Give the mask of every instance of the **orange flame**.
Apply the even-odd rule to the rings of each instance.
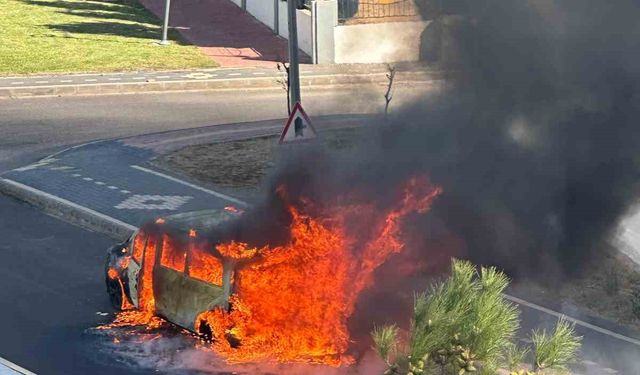
[[[149,236],[145,247],[140,240],[134,243],[134,257],[137,255],[142,258],[142,265],[140,283],[138,293],[138,310],[132,310],[133,306],[128,306],[128,308],[117,314],[113,323],[98,328],[107,329],[117,327],[137,325],[145,325],[150,328],[156,328],[162,325],[162,320],[155,316],[155,300],[153,292],[153,281],[152,274],[154,266],[156,254],[156,244],[153,236]],[[123,302],[127,299],[123,297]]]
[[[244,213],[244,210],[238,208],[234,206],[228,206],[224,207],[224,210],[228,212],[236,214],[240,214]]]
[[[219,308],[199,314],[195,322],[196,332],[206,322],[211,330],[214,340],[213,349],[231,363],[264,360],[326,364],[336,366],[354,362],[347,354],[350,338],[346,320],[353,314],[359,294],[373,283],[374,271],[393,254],[401,251],[404,246],[401,236],[402,221],[407,215],[426,212],[442,190],[432,185],[425,179],[413,178],[407,184],[398,205],[380,214],[373,204],[337,204],[327,207],[313,207],[313,203],[306,201],[299,207],[288,205],[291,218],[289,242],[281,246],[250,247],[247,243],[233,241],[216,245],[216,250],[227,260],[249,262],[234,271],[234,292],[229,299],[231,309],[227,312]],[[132,325],[145,325],[150,328],[160,327],[162,320],[156,317],[152,274],[156,256],[156,245],[152,235],[146,245],[136,239],[133,256],[142,266],[138,293],[139,311],[131,310],[120,313],[112,324],[103,328]],[[218,285],[222,284],[223,263],[196,242],[192,242],[188,271],[190,276]],[[170,257],[163,252],[160,263],[183,268],[185,259],[178,251]],[[280,186],[276,191],[286,200],[286,187]],[[163,244],[168,249],[174,247],[165,236]],[[344,202],[346,198],[340,197],[337,202]],[[307,211],[320,212],[312,216]],[[240,346],[230,344],[239,340]]]
[[[335,366],[352,362],[352,358],[346,355],[349,343],[347,319],[352,315],[359,293],[373,282],[373,273],[391,254],[399,252],[405,246],[399,237],[402,218],[409,214],[425,212],[442,190],[438,187],[432,187],[426,180],[412,179],[407,186],[401,204],[373,222],[371,234],[362,242],[349,232],[349,223],[370,222],[375,209],[372,205],[332,207],[319,217],[310,217],[291,205],[289,209],[293,219],[290,228],[290,243],[280,247],[249,248],[247,244],[234,242],[218,245],[217,249],[225,256],[233,258],[245,258],[260,254],[260,261],[239,270],[235,288],[236,292],[230,299],[232,310],[228,313],[218,310],[205,312],[196,319],[196,328],[206,321],[214,334],[214,350],[231,362],[243,362],[261,360],[292,361],[329,364]],[[234,349],[227,339],[231,335],[242,344]]]

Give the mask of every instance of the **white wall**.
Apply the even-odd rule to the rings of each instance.
[[[279,35],[284,38],[288,40],[288,30],[287,3],[284,1],[278,0],[278,4],[279,10],[278,9],[279,29]]]
[[[312,21],[311,12],[306,9],[302,10],[297,10],[297,19],[298,41],[299,49],[305,52],[307,55],[312,56],[313,52],[312,31]]]
[[[275,26],[274,21],[275,14],[274,13],[274,0],[247,0],[246,5],[246,10],[262,23],[266,25],[273,30]],[[241,1],[239,0],[232,0],[235,1]]]
[[[296,12],[297,18],[298,42],[300,49],[310,56],[312,55],[313,48],[312,41],[312,26],[311,13],[308,9],[299,10]],[[279,10],[278,14],[279,18],[279,35],[288,40],[288,16],[287,2],[283,1],[279,1]]]
[[[233,3],[240,7],[241,7],[241,1],[243,0],[231,0]]]
[[[412,22],[397,22],[362,24],[339,25],[334,28],[335,56],[335,63],[378,63],[408,61],[418,61],[420,56],[421,35],[431,21],[414,21]]]

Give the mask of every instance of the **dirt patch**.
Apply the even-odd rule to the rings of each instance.
[[[160,157],[152,161],[152,165],[189,177],[207,184],[229,189],[256,190],[262,180],[273,166],[279,145],[277,136],[264,137],[220,143],[202,145],[188,146],[179,150]],[[328,150],[337,150],[352,147],[357,139],[363,139],[355,135],[362,135],[363,131],[355,128],[348,128],[322,132],[319,141],[325,144]]]
[[[530,296],[536,300],[554,305],[561,303],[563,312],[571,315],[572,310],[618,323],[635,329],[640,330],[640,271],[639,266],[626,256],[612,251],[612,255],[608,255],[596,262],[587,266],[580,276],[563,282],[561,286],[545,286],[529,284],[521,284],[513,286],[513,290],[517,295]]]

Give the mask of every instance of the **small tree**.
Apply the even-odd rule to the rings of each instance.
[[[398,328],[394,325],[376,327],[372,333],[374,347],[389,366],[385,374],[399,374],[414,375],[439,373],[460,375],[478,372],[492,375],[499,366],[506,365],[517,374],[527,374],[526,370],[519,370],[529,350],[515,346],[515,335],[519,327],[519,312],[513,304],[505,299],[503,293],[509,282],[507,276],[493,267],[476,269],[470,262],[453,260],[450,278],[432,285],[428,292],[417,294],[414,298],[414,308],[406,351],[398,351]],[[536,368],[563,368],[575,357],[580,346],[580,338],[574,335],[573,327],[561,318],[552,337],[538,331],[533,334],[536,345]]]
[[[396,68],[395,67],[388,64],[387,63],[387,68],[388,72],[386,76],[388,80],[388,85],[387,90],[384,97],[385,99],[385,120],[388,116],[388,112],[390,103],[393,98],[393,94],[392,92],[394,80],[396,72]]]
[[[280,73],[282,73],[283,77],[276,80],[281,85],[283,89],[286,93],[288,114],[291,115],[290,90],[290,83],[289,79],[290,69],[289,64],[283,61],[277,63],[277,68]]]

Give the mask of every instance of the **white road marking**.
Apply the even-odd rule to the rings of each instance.
[[[264,75],[267,73],[263,72],[253,72],[254,75]]]
[[[575,323],[577,325],[597,332],[629,343],[640,346],[640,340],[634,339],[600,327],[594,325],[549,309],[504,293],[505,298],[513,302],[559,318],[564,317],[568,321]]]
[[[74,81],[72,80],[70,80],[66,79],[64,80],[60,80],[61,83],[70,83]]]
[[[239,76],[242,74],[240,73],[229,73],[228,76]]]
[[[115,77],[116,78],[108,78],[109,81],[119,81],[123,78],[119,78]]]
[[[120,190],[121,193],[126,194],[130,194],[131,192],[132,191],[124,190]]]
[[[247,203],[236,198],[208,189],[199,186],[176,178],[162,173],[139,166],[135,165],[131,165],[131,167],[140,171],[152,174],[192,188],[206,193],[235,203],[246,207],[249,205]]]
[[[65,199],[45,192],[12,180],[0,178],[0,180],[15,187],[31,192],[31,193],[50,200],[53,200],[59,203],[89,214],[127,229],[128,230],[134,231],[138,228],[132,225],[98,212]]]
[[[97,182],[93,182],[97,185],[102,185],[100,186],[105,185],[106,185],[106,183],[99,181],[95,181]]]
[[[168,79],[172,77],[170,76],[158,76],[155,78],[162,79]]]
[[[131,79],[136,80],[143,80],[147,78],[145,77],[134,77]]]
[[[115,206],[116,209],[127,209],[150,210],[176,210],[193,198],[190,196],[182,196],[174,195],[170,196],[158,195],[133,195]]]
[[[107,189],[115,190],[119,189],[118,187],[111,185],[107,187],[109,188]]]
[[[74,169],[74,167],[68,166],[56,166],[58,167],[53,167],[49,168],[50,170],[63,171],[67,170]]]
[[[11,85],[20,85],[24,84],[24,82],[12,82]]]
[[[93,178],[88,177],[84,177],[83,180],[88,181],[93,181]]]
[[[79,174],[74,174],[71,176],[76,177],[80,177],[83,175]]]
[[[96,79],[86,79],[83,81],[88,82],[95,82],[98,80]]]
[[[50,81],[35,81],[36,84],[42,84],[47,83]]]
[[[615,370],[610,368],[603,368],[602,371],[608,374],[616,374],[619,372]]]
[[[14,169],[13,171],[22,172],[40,168],[57,161],[59,159],[48,157],[47,157],[35,163],[19,168]]]
[[[27,375],[36,375],[36,374],[28,370],[27,370],[20,366],[1,357],[0,358],[0,367],[3,366],[9,369],[18,374]],[[0,370],[0,373],[4,373],[4,372]]]

